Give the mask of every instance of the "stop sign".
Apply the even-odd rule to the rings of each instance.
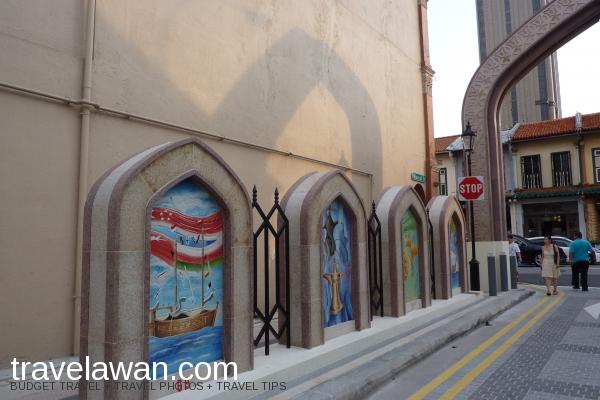
[[[467,176],[459,179],[458,184],[458,194],[459,200],[465,201],[468,200],[484,200],[484,184],[483,177],[479,176]]]

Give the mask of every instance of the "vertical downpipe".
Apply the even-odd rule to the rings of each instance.
[[[90,106],[87,104],[83,104],[80,111],[81,119],[79,162],[78,197],[77,230],[74,280],[73,307],[73,334],[72,349],[73,355],[79,354],[80,321],[81,311],[81,285],[83,246],[83,228],[84,210],[87,194],[88,156],[90,129]],[[90,103],[91,101],[93,56],[94,48],[95,16],[96,0],[87,0],[86,26],[83,75],[82,86],[82,101]]]

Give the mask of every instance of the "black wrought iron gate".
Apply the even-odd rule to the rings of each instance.
[[[375,202],[373,200],[371,214],[368,220],[368,252],[369,286],[370,314],[371,321],[374,315],[378,314],[383,317],[384,313],[383,304],[383,286],[382,263],[381,232],[381,224],[377,215]]]
[[[258,203],[256,186],[254,186],[252,196],[252,207],[257,213],[261,223],[253,235],[254,301],[254,317],[261,319],[261,328],[254,340],[254,345],[258,346],[264,336],[265,355],[269,355],[270,333],[279,341],[285,335],[285,343],[289,349],[291,343],[290,328],[290,317],[289,313],[290,305],[289,274],[289,222],[279,203],[279,194],[276,188],[274,194],[274,204],[266,214]],[[258,305],[258,253],[260,240],[262,241],[263,253],[264,294],[264,310],[260,309]],[[275,258],[274,273],[275,297],[273,306],[271,306],[270,290],[271,282],[269,271],[269,248],[270,236],[274,242]],[[278,327],[272,325],[274,316],[278,311]],[[278,221],[277,227],[272,225],[271,219],[275,216]],[[281,295],[282,285],[284,290],[285,304],[281,303],[282,293]]]

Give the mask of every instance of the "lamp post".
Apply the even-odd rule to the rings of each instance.
[[[475,226],[473,204],[473,200],[469,200],[469,207],[470,231],[472,250],[472,258],[469,263],[470,281],[471,290],[476,291],[480,291],[479,266],[479,262],[476,258],[475,239]],[[467,176],[471,176],[471,155],[476,134],[472,129],[470,122],[468,120],[465,130],[462,132],[461,137],[463,144],[463,151],[466,158]]]

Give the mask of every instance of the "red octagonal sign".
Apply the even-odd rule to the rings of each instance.
[[[458,194],[459,200],[463,201],[472,200],[483,200],[485,191],[483,177],[479,176],[466,176],[468,177],[463,177],[458,180]]]

